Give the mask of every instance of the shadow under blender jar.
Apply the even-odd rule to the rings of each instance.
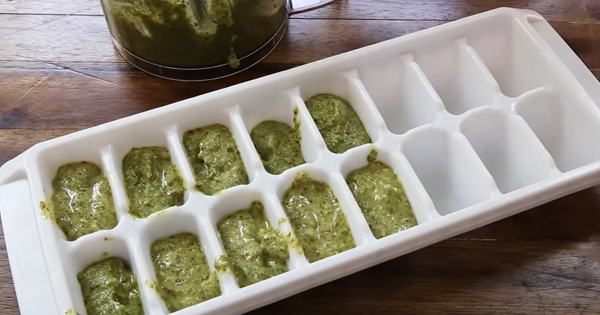
[[[115,47],[126,60],[141,70],[163,78],[186,81],[198,81],[216,79],[240,72],[254,65],[268,55],[282,39],[287,29],[289,16],[325,5],[334,1],[332,0],[101,0],[102,6]]]

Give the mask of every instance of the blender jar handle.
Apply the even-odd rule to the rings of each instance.
[[[291,15],[308,11],[324,6],[331,3],[335,1],[336,0],[289,0],[290,10],[290,15]]]

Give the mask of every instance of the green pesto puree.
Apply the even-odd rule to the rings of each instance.
[[[183,181],[176,166],[171,161],[171,156],[168,150],[163,147],[145,147],[141,148],[133,148],[124,158],[122,164],[125,186],[126,191],[130,201],[129,210],[130,214],[139,218],[144,218],[155,212],[174,206],[182,205],[184,201],[184,189]]]
[[[355,111],[349,103],[341,97],[330,94],[318,94],[306,101],[306,105],[329,150],[335,153],[343,153],[352,148],[371,142],[371,138],[366,131],[360,119]]]
[[[242,57],[254,51],[270,40],[286,19],[287,14],[284,0],[127,0],[102,0],[103,9],[112,35],[128,51],[147,61],[166,66],[179,67],[189,67],[210,66],[229,63],[233,67],[239,66],[238,56]]]
[[[368,157],[368,165],[352,172],[347,177],[347,183],[352,193],[376,238],[381,238],[390,235],[417,225],[417,221],[412,210],[411,206],[400,181],[394,171],[388,166],[382,162],[376,161],[377,154],[374,150]]]
[[[87,314],[90,315],[141,315],[145,313],[141,302],[140,293],[135,275],[123,259],[112,257],[93,264],[77,275],[80,284]]]
[[[264,121],[257,125],[251,132],[251,138],[266,170],[272,174],[279,174],[288,169],[305,163],[302,153],[300,143],[300,136],[298,124],[293,128],[284,123],[275,121]]]
[[[216,124],[185,132],[183,139],[183,143],[196,180],[196,188],[203,193],[207,195],[213,195],[223,190],[234,186],[246,184],[249,182],[243,161],[237,147],[235,140],[227,127],[220,124]]]
[[[221,295],[221,291],[218,277],[215,272],[211,272],[204,252],[197,236],[191,233],[182,233],[158,240],[151,245],[151,256],[157,280],[156,289],[171,313],[216,297]]]
[[[283,207],[290,220],[291,225],[303,249],[305,255],[309,262],[314,262],[345,251],[356,246],[346,218],[332,190],[326,183],[314,180],[308,174],[300,173],[285,193],[282,200]]]
[[[84,235],[98,231],[112,229],[118,224],[110,186],[100,167],[93,163],[87,162],[77,162],[64,165],[59,168],[52,182],[53,192],[51,203],[52,216],[69,241],[73,241]]]
[[[286,243],[278,231],[272,229],[265,216],[262,203],[256,201],[251,204],[249,209],[241,210],[224,218],[216,225],[227,254],[227,259],[232,267],[235,276],[240,286],[244,287],[288,271],[286,261],[289,257]]]

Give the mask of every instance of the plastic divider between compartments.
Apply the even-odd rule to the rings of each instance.
[[[432,123],[439,119],[441,113],[444,109],[442,102],[425,77],[418,65],[413,61],[413,57],[409,54],[395,57],[384,62],[379,60],[358,69],[358,76],[362,86],[377,108],[385,122],[386,127],[393,133],[399,135],[419,126]]]
[[[490,22],[485,26],[486,32],[473,36],[468,36],[468,43],[495,79],[504,95],[511,97],[517,97],[530,90],[547,85],[552,69],[552,64],[545,54],[535,42],[531,41],[530,35],[515,18],[497,17],[495,23]]]
[[[438,212],[442,215],[446,215],[486,201],[500,194],[492,178],[464,135],[444,131],[435,127],[427,127],[411,134],[401,145],[401,151],[407,158],[410,164],[433,201]]]
[[[291,227],[278,199],[274,194],[275,176],[261,179],[260,191],[253,188],[247,188],[239,189],[234,192],[226,192],[222,196],[211,208],[207,220],[211,225],[217,239],[216,246],[220,247],[224,255],[226,254],[221,238],[218,233],[217,224],[227,216],[242,210],[248,209],[253,201],[258,201],[262,203],[264,213],[272,229],[279,231],[282,238],[286,238],[291,231]],[[290,257],[287,261],[288,272],[299,268],[307,263],[304,257],[295,249],[288,244],[288,250]],[[229,273],[237,289],[238,287],[232,269]]]
[[[298,110],[297,116],[300,122],[301,141],[301,145],[303,153],[307,158],[311,158],[314,162],[319,160],[322,156],[324,152],[330,153],[325,142],[309,112],[303,99],[300,93],[300,88],[296,87],[288,91],[292,103]]]
[[[116,212],[119,222],[130,219],[131,218],[128,212],[128,206],[129,204],[124,185],[121,165],[121,161],[116,160],[116,155],[112,146],[107,146],[102,149],[102,166],[106,171],[107,178],[110,185]]]
[[[539,13],[529,10],[525,21],[533,28],[534,32],[527,26],[524,27],[529,30],[535,40],[539,42],[541,46],[551,49],[561,61],[561,66],[564,65],[575,78],[591,98],[597,107],[600,107],[600,89],[597,88],[598,80],[589,70],[583,62],[552,27]]]
[[[341,175],[345,178],[352,172],[366,166],[368,163],[367,158],[373,149],[377,151],[377,160],[385,164],[393,170],[403,187],[419,225],[440,217],[427,193],[416,175],[412,171],[410,166],[404,157],[398,152],[396,144],[390,143],[381,143],[370,147],[362,147],[346,155],[340,166]]]
[[[230,130],[236,142],[239,151],[245,166],[246,172],[250,183],[257,178],[259,171],[260,173],[263,169],[262,163],[252,142],[250,135],[245,126],[240,112],[239,105],[234,107],[230,108],[230,123],[231,127]]]
[[[460,125],[461,132],[465,135],[483,163],[494,178],[500,191],[506,193],[537,183],[549,178],[555,168],[554,161],[521,117],[495,109],[484,108],[470,113]]]
[[[184,182],[186,188],[185,197],[186,203],[191,193],[195,190],[195,178],[193,172],[189,163],[187,159],[186,153],[181,140],[180,135],[184,133],[179,128],[179,126],[173,126],[167,130],[167,135],[168,147],[171,154],[172,161],[177,167]]]
[[[311,120],[309,114],[308,121],[301,111],[301,107],[305,107],[302,101],[298,102],[296,98],[298,94],[298,88],[280,92],[275,92],[269,97],[267,101],[264,95],[246,100],[242,103],[239,109],[248,134],[250,134],[255,127],[262,122],[271,120],[283,123],[295,129],[297,119],[299,124],[300,143],[303,157],[306,163],[314,163],[319,157],[319,149],[315,148],[316,138],[313,131],[307,123]],[[296,118],[293,113],[297,111]]]
[[[269,207],[271,213],[275,218],[279,218],[277,221],[277,225],[281,234],[288,237],[288,242],[293,239],[298,240],[295,236],[289,220],[282,206],[280,197],[279,199],[274,191],[265,195],[265,208]],[[288,261],[288,267],[290,271],[298,269],[310,264],[299,248],[294,248],[293,244],[288,244],[290,257]]]
[[[338,199],[340,206],[345,214],[349,224],[357,247],[365,245],[376,240],[359,206],[353,196],[343,176],[339,173],[332,173],[330,179],[330,186]]]
[[[200,234],[201,242],[204,241],[203,245],[209,265],[214,272],[218,272],[214,265],[217,259],[225,254],[217,235],[218,232],[207,215],[199,217],[198,225],[200,229]],[[232,273],[229,272],[218,273],[221,287],[222,296],[239,289],[239,287]]]
[[[305,82],[299,87],[299,95],[303,103],[315,95],[323,93],[333,94],[342,98],[348,101],[358,116],[371,139],[372,143],[377,142],[381,137],[385,124],[375,106],[363,87],[357,83],[358,74],[357,70],[351,70],[339,74],[322,77],[318,79]],[[304,105],[309,118],[310,114]],[[316,128],[313,120],[313,126]],[[319,131],[319,137],[322,138]]]
[[[295,179],[298,174],[307,174],[311,179],[325,183],[329,186],[338,201],[340,207],[345,216],[354,240],[356,247],[362,246],[370,241],[374,240],[369,228],[344,180],[339,171],[332,168],[325,168],[318,164],[316,165],[306,165],[298,167],[294,172],[289,172],[282,175],[278,183],[275,191],[276,197],[280,205],[285,193],[292,185]],[[291,223],[287,218],[291,231]],[[300,260],[301,265],[304,265],[304,261]],[[320,162],[327,163],[325,159]],[[285,215],[285,211],[282,207],[281,209]]]
[[[478,107],[492,104],[496,95],[495,90],[496,86],[485,69],[481,67],[480,62],[471,52],[467,44],[467,40],[463,37],[446,44],[417,52],[414,56],[415,60],[443,102],[447,111],[454,115],[460,115],[467,111]]]
[[[563,172],[567,172],[591,163],[600,161],[600,148],[595,140],[600,138],[600,115],[597,109],[591,104],[586,105],[589,99],[578,94],[574,94],[568,91],[556,92],[561,87],[557,85],[552,88],[541,88],[518,99],[515,109],[516,113],[524,118],[524,119],[553,158],[558,168]]]

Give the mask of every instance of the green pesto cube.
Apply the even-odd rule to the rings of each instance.
[[[371,139],[357,114],[349,102],[338,96],[331,94],[318,94],[306,101],[306,105],[329,150],[335,153],[343,153],[352,148],[369,143],[371,143]]]
[[[372,151],[368,158],[368,162],[367,166],[355,170],[348,175],[346,179],[348,185],[352,193],[376,238],[381,238],[390,235],[417,225],[417,221],[413,212],[411,206],[400,181],[394,171],[388,166],[380,161],[376,161],[377,155],[377,151]]]
[[[291,186],[284,194],[281,204],[290,220],[291,225],[308,261],[313,262],[351,249],[356,246],[345,215],[342,210],[337,199],[332,190],[327,184],[313,179],[307,174],[301,173],[295,179]]]
[[[73,241],[84,235],[98,231],[112,229],[117,225],[117,218],[110,186],[100,167],[92,162],[77,162],[64,165],[59,168],[52,182],[53,194],[50,201],[51,216],[69,241]]]
[[[231,266],[240,287],[245,287],[288,271],[286,262],[289,256],[286,242],[277,230],[272,229],[265,215],[262,203],[254,201],[248,209],[241,210],[224,218],[216,225],[227,254],[227,259]]]
[[[242,158],[237,147],[234,137],[226,126],[220,124],[216,124],[185,132],[183,139],[183,144],[194,173],[196,181],[196,188],[201,192],[207,195],[213,195],[221,191],[234,186],[248,184],[249,181]]]
[[[125,261],[120,258],[112,257],[93,264],[78,274],[78,280],[80,284],[86,310],[88,315],[143,315],[144,311],[141,300],[140,293],[136,277]]]
[[[142,148],[133,148],[123,159],[122,166],[126,191],[130,201],[129,212],[135,217],[144,218],[155,212],[174,206],[179,206],[183,204],[185,187],[184,189],[183,181],[177,168],[171,161],[171,156],[168,150],[163,147],[144,147]]]
[[[294,128],[284,123],[275,121],[264,121],[257,125],[251,132],[251,138],[266,170],[270,173],[275,175],[280,174],[286,170],[305,163],[301,149],[300,140],[301,138],[297,121]]]
[[[203,249],[196,234],[189,233],[181,233],[155,241],[151,246],[150,253],[157,279],[156,289],[171,313],[194,305],[221,295],[220,283],[217,274],[210,269]]]

